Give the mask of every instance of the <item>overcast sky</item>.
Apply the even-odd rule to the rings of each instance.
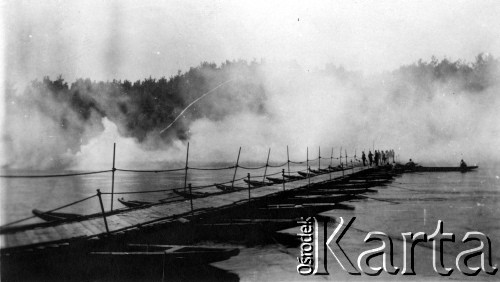
[[[488,52],[500,57],[500,1],[296,1],[183,1],[122,1],[3,1],[5,49],[7,77],[15,81],[27,81],[47,75],[54,77],[59,74],[71,81],[79,77],[103,80],[116,78],[134,80],[151,76],[155,77],[168,76],[197,65],[202,61],[219,62],[235,59],[295,60],[306,69],[323,68],[327,62],[368,73],[394,69],[403,64],[409,64],[421,58],[428,60],[433,55],[442,58],[473,60],[479,52]]]

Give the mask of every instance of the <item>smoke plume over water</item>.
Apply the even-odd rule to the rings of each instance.
[[[151,78],[135,82],[124,81],[98,82],[82,79],[69,84],[62,79],[35,81],[24,89],[15,89],[7,84],[5,130],[2,137],[2,146],[6,157],[1,164],[4,168],[19,169],[79,169],[110,168],[113,142],[117,142],[117,167],[137,168],[165,166],[165,161],[174,165],[184,161],[187,142],[190,142],[190,160],[201,162],[235,162],[238,147],[242,147],[241,161],[264,162],[271,147],[271,161],[286,162],[286,145],[290,146],[290,159],[305,160],[308,145],[311,158],[316,158],[320,146],[323,157],[330,157],[332,147],[337,157],[341,146],[350,155],[361,155],[361,150],[394,148],[402,161],[410,157],[421,163],[442,163],[457,164],[462,157],[470,163],[498,160],[499,154],[496,149],[500,146],[498,60],[489,55],[480,54],[473,63],[453,62],[433,59],[429,62],[421,61],[386,73],[369,76],[328,65],[322,70],[307,71],[295,63],[228,61],[219,66],[208,62],[172,77],[157,79]],[[201,99],[184,113],[167,131],[160,133],[188,104],[219,85],[231,81]]]

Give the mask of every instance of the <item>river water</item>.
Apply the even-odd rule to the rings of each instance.
[[[500,274],[492,275],[481,273],[475,277],[465,276],[456,269],[455,258],[459,252],[476,246],[477,242],[461,243],[463,237],[467,231],[480,231],[491,239],[492,265],[500,263],[500,165],[484,164],[476,171],[466,173],[452,172],[416,173],[404,174],[387,186],[378,188],[365,199],[347,202],[353,209],[332,210],[321,214],[338,221],[340,216],[347,220],[356,217],[355,221],[342,240],[341,245],[354,262],[359,254],[380,245],[380,243],[364,243],[363,239],[369,231],[382,231],[392,239],[394,246],[394,264],[401,267],[403,263],[403,244],[401,232],[425,232],[429,235],[435,232],[438,220],[443,222],[444,232],[455,233],[455,242],[444,242],[443,252],[445,266],[455,268],[450,277],[441,276],[434,271],[432,265],[433,252],[431,243],[418,244],[415,250],[415,276],[389,275],[383,272],[380,276],[352,276],[343,271],[331,254],[328,261],[329,276],[300,276],[296,271],[299,247],[285,247],[279,244],[264,245],[257,247],[242,247],[240,254],[226,261],[215,263],[214,266],[236,275],[243,281],[294,281],[327,280],[337,281],[350,280],[418,280],[499,280]],[[49,178],[16,178],[2,179],[0,190],[2,201],[2,224],[30,216],[33,208],[48,210],[95,194],[97,189],[111,191],[111,173],[82,176]],[[137,191],[169,189],[184,186],[184,172],[158,173],[138,173],[117,171],[115,177],[115,192]],[[198,186],[231,180],[234,170],[212,171],[190,171],[186,182]],[[96,212],[100,209],[97,197],[63,210],[64,211],[86,214]],[[174,196],[171,192],[160,192],[143,194],[119,195],[128,199],[152,201]],[[236,174],[236,179],[245,177],[249,171],[254,175],[264,175],[264,169],[248,171],[241,169]],[[2,173],[30,174],[55,172],[37,172],[18,171]],[[286,233],[295,234],[299,232],[299,227],[281,231]],[[282,168],[269,168],[266,174],[279,173]],[[110,197],[104,196],[105,208],[110,209]],[[372,261],[374,266],[381,265],[381,261],[377,258]],[[114,208],[122,208],[115,196]],[[292,166],[291,170],[301,170],[304,166]],[[332,223],[328,232],[332,232],[337,223]],[[470,265],[478,265],[478,260],[472,260]],[[37,218],[26,222],[37,222]],[[236,185],[244,185],[240,180]]]

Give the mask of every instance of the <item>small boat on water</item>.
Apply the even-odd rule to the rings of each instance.
[[[338,171],[342,171],[343,169],[343,167],[339,165],[339,166],[334,167],[330,165],[329,164],[328,169],[333,172]]]
[[[301,180],[306,178],[302,176],[293,175],[289,175],[285,174],[284,177],[291,180],[292,181],[297,180]]]
[[[224,194],[224,192],[215,193],[201,192],[194,192],[184,191],[177,189],[173,189],[173,192],[178,195],[188,199],[193,198],[202,198],[214,195]]]
[[[226,260],[239,254],[239,248],[220,248],[201,246],[160,245],[138,244],[129,244],[123,250],[109,251],[94,251],[89,253],[89,256],[98,261],[107,262],[111,262],[125,265],[139,263],[145,265],[145,263],[159,264],[180,263],[186,263],[190,265],[208,264],[214,262]]]
[[[231,192],[238,191],[246,189],[247,188],[233,186],[229,185],[221,184],[214,184],[216,188],[217,188],[225,192]]]
[[[70,213],[52,212],[45,212],[37,209],[33,209],[32,212],[34,215],[46,221],[52,221],[61,220],[72,219],[82,216],[79,214]]]
[[[269,182],[259,181],[244,179],[244,181],[252,186],[257,187],[270,186],[274,184],[275,183]]]
[[[454,172],[452,171],[461,172],[465,172],[477,169],[479,167],[477,166],[468,166],[448,167],[432,167],[416,166],[413,171],[420,172]]]
[[[311,172],[306,172],[298,171],[297,173],[305,178],[314,176],[317,175]]]
[[[287,182],[287,180],[282,178],[266,177],[266,178],[272,182],[279,184],[281,184]]]
[[[317,174],[322,174],[325,173],[319,170],[317,170],[311,169],[309,167],[309,171],[314,174],[319,175]]]
[[[118,201],[125,206],[131,208],[155,204],[152,202],[143,201],[133,200],[128,200],[128,201],[123,198],[118,198]]]

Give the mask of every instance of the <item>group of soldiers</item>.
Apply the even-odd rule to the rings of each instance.
[[[376,165],[374,166],[384,165],[388,164],[392,157],[392,162],[395,162],[395,154],[394,150],[390,149],[392,150],[385,150],[387,151],[381,150],[375,150],[373,154],[370,150],[368,156],[368,162],[369,166]],[[364,151],[362,153],[362,158],[363,166],[367,166],[367,158]]]

